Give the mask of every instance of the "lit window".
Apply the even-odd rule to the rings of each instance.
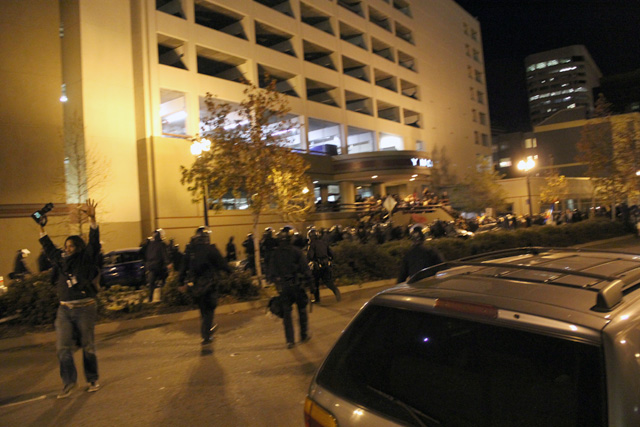
[[[546,68],[546,62],[540,62],[542,63],[538,63],[535,65],[536,69],[542,69]]]
[[[557,60],[551,60],[547,62],[547,66],[551,66],[558,65],[559,63],[559,61]]]
[[[512,162],[510,158],[503,158],[499,160],[499,167],[503,168],[512,166]]]
[[[537,139],[535,138],[526,138],[525,141],[525,148],[536,148],[537,146]]]
[[[567,109],[571,109],[576,107],[576,104],[574,103],[572,104],[571,104],[566,107]]]

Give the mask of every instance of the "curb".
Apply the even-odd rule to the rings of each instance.
[[[193,319],[200,316],[199,309],[187,311],[113,322],[97,324],[95,330],[95,336],[113,334],[132,329],[146,328]],[[0,339],[0,351],[4,351],[17,348],[34,346],[56,342],[56,331],[49,332],[28,334],[17,337]],[[268,298],[264,298],[259,300],[221,305],[216,308],[216,314],[230,314],[257,309],[266,309]],[[397,283],[394,278],[357,285],[348,285],[339,287],[342,294],[354,292],[381,287],[389,287]],[[320,293],[321,297],[326,298],[334,295],[329,289],[322,289]]]

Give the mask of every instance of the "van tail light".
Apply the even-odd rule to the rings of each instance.
[[[337,427],[337,422],[335,417],[308,397],[305,399],[304,412],[305,427]]]
[[[435,303],[435,307],[442,310],[451,311],[495,319],[498,317],[498,311],[497,307],[491,305],[471,303],[438,298]]]

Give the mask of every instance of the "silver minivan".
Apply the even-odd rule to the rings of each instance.
[[[305,405],[306,426],[392,426],[401,425],[434,426],[640,426],[640,256],[632,254],[560,248],[520,248],[471,257],[433,267],[419,272],[406,283],[379,293],[366,303],[342,334],[313,378]]]

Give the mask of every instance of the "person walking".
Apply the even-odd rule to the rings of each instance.
[[[292,307],[295,302],[298,310],[300,331],[300,342],[307,342],[310,338],[308,331],[308,315],[306,309],[308,298],[303,286],[311,280],[310,273],[302,251],[291,244],[291,240],[293,236],[293,231],[289,229],[281,229],[278,234],[278,245],[273,252],[270,260],[269,275],[268,279],[274,283],[278,292],[283,314],[283,322],[287,346],[290,350],[295,346],[294,331],[292,316]]]
[[[84,373],[88,385],[85,391],[92,392],[99,390],[98,364],[94,340],[94,328],[97,315],[97,307],[96,300],[97,290],[93,282],[99,273],[96,261],[101,249],[98,226],[96,220],[96,202],[88,198],[82,210],[89,218],[91,223],[88,244],[79,236],[73,235],[66,238],[63,251],[57,248],[46,233],[43,224],[40,225],[40,242],[47,256],[55,266],[52,281],[56,286],[57,294],[60,304],[57,311],[55,322],[55,328],[57,336],[56,347],[62,381],[64,385],[62,391],[56,396],[60,399],[68,397],[77,383],[77,373],[73,356],[74,349],[78,343],[82,349]]]
[[[410,232],[410,237],[413,243],[411,247],[403,258],[397,280],[397,283],[402,283],[409,277],[421,270],[444,262],[443,258],[436,250],[424,245],[424,235],[422,231],[422,227],[417,226]]]
[[[163,229],[157,229],[150,238],[145,241],[141,248],[141,252],[145,265],[145,269],[149,291],[149,302],[153,302],[154,290],[157,288],[162,288],[168,276],[168,268],[171,263],[168,248],[164,241],[165,233]]]
[[[269,276],[268,271],[270,263],[271,256],[274,250],[278,245],[277,239],[273,236],[273,227],[267,227],[264,232],[262,238],[260,242],[260,250],[261,256],[264,261],[264,266],[266,271],[264,273],[267,277]]]
[[[234,241],[234,236],[231,236],[226,246],[226,258],[227,262],[229,262],[236,261],[237,257],[236,252],[236,247]]]
[[[252,232],[251,234],[250,232],[245,239],[242,244],[245,250],[246,258],[247,260],[245,269],[251,271],[252,275],[256,275],[255,254],[255,246]]]
[[[27,249],[21,249],[17,251],[15,260],[14,261],[14,267],[13,271],[10,275],[10,279],[24,279],[26,275],[32,274],[27,266],[25,259],[30,255],[30,251]]]
[[[321,238],[314,227],[308,231],[309,246],[307,252],[307,261],[311,264],[314,282],[314,286],[313,290],[315,303],[320,303],[320,281],[333,292],[338,302],[341,300],[341,294],[339,290],[335,285],[333,281],[331,262],[333,258],[333,253],[326,239]]]
[[[210,243],[210,231],[201,225],[197,230],[185,250],[184,264],[179,276],[178,283],[186,283],[182,289],[188,289],[199,307],[201,318],[201,329],[202,345],[211,344],[212,336],[217,326],[214,322],[214,312],[217,305],[217,275],[222,271],[231,272],[231,270],[215,245]]]

